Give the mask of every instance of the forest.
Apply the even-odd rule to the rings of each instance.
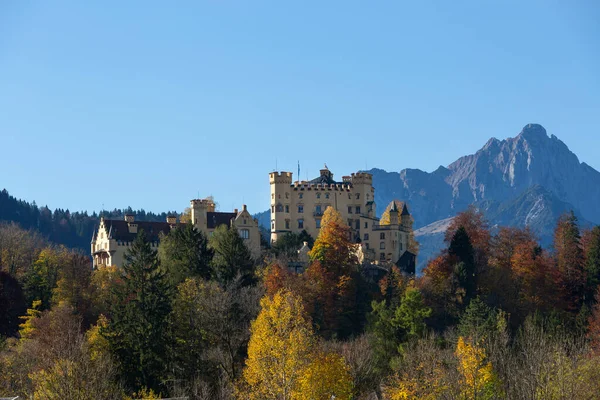
[[[189,224],[180,224],[163,238],[155,251],[141,231],[127,253],[125,265],[92,269],[88,255],[53,243],[33,225],[4,224],[0,226],[0,395],[37,399],[271,399],[275,400],[408,399],[597,399],[600,385],[600,227],[581,230],[573,213],[563,215],[556,225],[552,249],[543,249],[529,230],[501,227],[492,229],[479,211],[471,208],[455,217],[446,233],[444,250],[428,264],[421,276],[405,276],[394,265],[373,269],[359,262],[345,222],[333,208],[326,209],[318,238],[289,234],[254,260],[236,230],[222,225],[208,238]],[[310,262],[303,273],[292,272],[287,266],[304,240],[311,241]]]

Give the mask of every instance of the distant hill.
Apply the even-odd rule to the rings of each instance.
[[[554,135],[548,136],[544,128],[537,124],[528,124],[517,136],[503,140],[492,138],[477,153],[459,158],[447,167],[441,167],[430,173],[415,169],[405,169],[399,172],[389,172],[379,169],[372,169],[377,204],[388,204],[393,198],[407,201],[411,212],[415,219],[416,237],[421,242],[420,267],[441,248],[443,234],[450,218],[473,204],[485,213],[492,227],[501,226],[529,226],[539,237],[543,244],[550,245],[553,230],[557,219],[562,213],[573,210],[583,225],[600,224],[600,173],[585,163],[580,163],[576,155],[570,151],[566,145]]]

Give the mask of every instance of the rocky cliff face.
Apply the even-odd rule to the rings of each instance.
[[[578,159],[563,142],[553,135],[549,137],[543,127],[537,124],[527,124],[516,137],[504,140],[490,139],[485,146],[474,154],[462,157],[445,168],[441,167],[431,173],[407,168],[398,173],[374,169],[370,171],[373,175],[377,204],[386,204],[395,199],[406,200],[415,219],[415,228],[425,228],[417,231],[417,237],[428,243],[419,257],[421,265],[434,253],[439,250],[440,243],[439,221],[450,218],[473,204],[485,212],[492,226],[530,226],[540,237],[543,243],[548,244],[557,218],[561,213],[573,209],[583,224],[600,224],[600,173]]]

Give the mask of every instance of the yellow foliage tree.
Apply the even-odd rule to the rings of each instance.
[[[35,300],[32,304],[32,308],[27,309],[25,316],[20,317],[24,322],[19,325],[20,329],[19,332],[21,340],[25,340],[29,338],[35,329],[33,325],[34,320],[40,317],[41,313],[40,309],[42,302],[41,300]]]
[[[350,239],[351,229],[347,226],[342,219],[341,214],[332,207],[328,207],[325,212],[321,221],[321,227],[317,238],[312,249],[309,254],[311,261],[319,261],[325,268],[336,276],[345,275],[349,274],[351,268],[358,263],[353,244]]]
[[[460,386],[461,384],[461,392],[464,399],[490,399],[494,397],[500,389],[497,378],[494,372],[491,362],[486,362],[486,357],[485,350],[476,343],[472,343],[470,339],[466,340],[460,335],[457,345],[455,353],[458,360],[458,369],[461,375]]]
[[[292,397],[298,400],[328,400],[332,399],[341,400],[348,400],[352,398],[353,382],[348,365],[343,357],[335,353],[320,353],[315,356],[310,364],[306,366],[299,379],[297,390]]]
[[[248,356],[243,374],[244,380],[247,386],[239,398],[262,399],[291,400],[294,393],[298,390],[299,380],[304,369],[310,362],[315,340],[310,321],[305,315],[301,298],[286,290],[280,290],[272,298],[265,296],[261,301],[261,310],[257,318],[251,325],[251,336],[248,347]]]

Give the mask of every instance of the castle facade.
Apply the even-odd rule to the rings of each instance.
[[[253,218],[244,204],[241,212],[236,209],[232,212],[221,212],[215,211],[215,203],[210,199],[195,199],[190,202],[191,217],[189,222],[178,222],[176,216],[168,216],[165,222],[135,221],[134,215],[126,214],[124,220],[118,220],[101,218],[99,226],[94,232],[91,243],[91,250],[94,268],[113,265],[122,266],[124,262],[124,256],[140,230],[144,231],[148,240],[153,248],[157,249],[161,238],[179,225],[185,223],[192,223],[209,238],[218,226],[223,225],[236,229],[255,258],[260,257],[260,234],[257,220]]]
[[[326,167],[320,171],[320,176],[310,181],[293,181],[293,174],[289,172],[270,172],[271,242],[275,242],[288,232],[299,233],[305,230],[315,239],[318,235],[323,215],[327,207],[334,207],[351,228],[352,240],[360,246],[361,257],[366,261],[414,264],[415,255],[407,251],[411,226],[411,216],[405,204],[392,202],[389,207],[389,223],[381,224],[376,215],[375,190],[372,184],[372,175],[364,172],[353,173],[349,176],[343,176],[341,181],[335,181],[332,172]]]

